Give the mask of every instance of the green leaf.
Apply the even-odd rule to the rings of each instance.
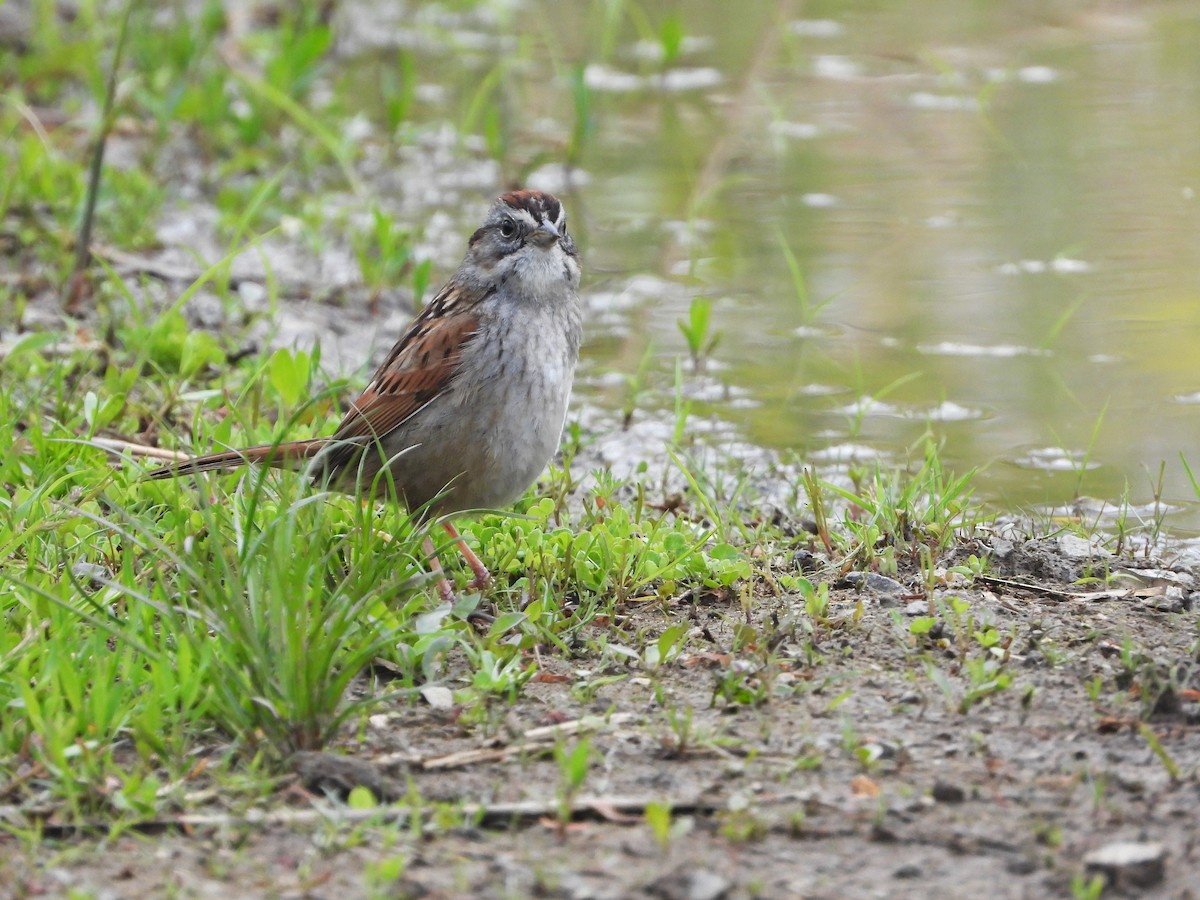
[[[910,624],[910,632],[914,635],[921,635],[928,634],[937,622],[936,617],[922,616],[914,619]]]
[[[361,810],[368,809],[372,809],[378,806],[378,802],[370,790],[362,785],[358,785],[350,790],[347,800],[347,804],[350,809],[356,809]]]
[[[279,349],[271,357],[268,367],[268,380],[279,395],[284,404],[290,407],[298,405],[304,394],[308,380],[310,360],[308,354],[301,351],[292,352],[286,349]]]

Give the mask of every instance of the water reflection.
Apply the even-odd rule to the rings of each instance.
[[[638,371],[637,417],[672,416],[676,358],[688,352],[677,325],[696,295],[712,299],[712,327],[722,332],[706,377],[688,389],[698,414],[719,417],[752,443],[832,464],[847,448],[898,459],[928,429],[945,441],[946,462],[960,471],[979,466],[982,495],[1007,508],[1068,501],[1076,492],[1146,503],[1162,460],[1168,499],[1194,499],[1178,455],[1182,450],[1199,464],[1200,204],[1200,2],[967,4],[954,0],[909,4],[821,3],[819,18],[805,19],[803,3],[647,2],[635,14],[615,3],[528,3],[463,30],[493,30],[498,40],[421,44],[421,70],[446,78],[439,102],[417,112],[434,120],[468,104],[482,78],[496,71],[501,114],[510,118],[502,176],[567,193],[589,265],[591,337],[581,379],[585,402],[606,405],[618,422],[630,401],[629,376]],[[668,50],[654,29],[676,14],[684,36]],[[579,163],[573,176],[546,162],[567,153]],[[1200,528],[1200,515],[1182,511],[1175,522]]]
[[[1106,15],[1085,4],[1030,7],[926,3],[919,18],[897,5],[846,11],[819,21],[727,20],[726,4],[689,4],[686,22],[706,42],[680,64],[717,67],[725,76],[721,88],[677,97],[649,91],[602,110],[596,143],[582,161],[594,180],[582,193],[591,230],[589,252],[605,283],[647,272],[676,281],[627,317],[621,347],[602,341],[595,348],[601,364],[629,365],[650,342],[665,358],[684,351],[676,326],[693,295],[713,296],[720,378],[754,401],[731,408],[718,398],[707,409],[735,422],[753,442],[820,459],[828,449],[856,443],[896,453],[928,429],[945,439],[948,462],[961,469],[980,466],[983,493],[1006,507],[1066,501],[1078,490],[1110,499],[1150,497],[1150,477],[1166,459],[1168,497],[1191,497],[1178,452],[1200,454],[1200,415],[1175,398],[1200,391],[1194,344],[1199,328],[1200,216],[1193,190],[1200,179],[1200,58],[1188,50],[1200,36],[1200,5],[1148,4]],[[782,245],[794,252],[805,283],[799,293]]]

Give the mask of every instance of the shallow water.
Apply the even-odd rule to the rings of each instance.
[[[494,5],[428,19],[404,41],[424,79],[413,123],[436,122],[438,103],[460,112],[493,72],[498,106],[515,125],[491,138],[504,141],[506,161],[459,174],[459,185],[511,178],[564,193],[585,253],[592,322],[580,388],[582,399],[621,412],[630,393],[624,379],[651,353],[634,417],[674,416],[675,360],[688,351],[677,326],[693,297],[710,298],[720,339],[702,376],[685,367],[684,389],[696,415],[715,416],[735,436],[832,468],[847,456],[901,460],[928,429],[944,443],[944,460],[957,471],[980,466],[979,496],[1007,510],[1066,503],[1078,494],[1148,504],[1161,463],[1176,526],[1200,527],[1180,453],[1200,465],[1200,109],[1200,3],[1092,3],[748,4],[690,3]],[[589,131],[572,174],[538,162],[561,159],[578,118],[570,78],[580,59]],[[654,28],[676,9],[686,36],[675,59],[663,62]],[[798,291],[784,246],[794,254],[805,286]],[[623,10],[606,29],[604,10]]]

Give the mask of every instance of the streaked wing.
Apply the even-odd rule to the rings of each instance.
[[[479,325],[474,309],[491,291],[469,295],[452,281],[425,308],[397,343],[375,373],[365,390],[354,402],[330,440],[329,464],[336,467],[354,455],[354,448],[372,440],[380,440],[446,391],[458,374],[464,350],[474,338]],[[336,449],[339,442],[345,442],[343,452]]]

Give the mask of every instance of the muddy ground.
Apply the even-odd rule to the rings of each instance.
[[[686,622],[691,630],[682,656],[652,672],[620,656],[539,654],[540,674],[510,706],[498,703],[490,722],[470,722],[438,693],[382,709],[335,750],[345,759],[308,758],[253,810],[231,809],[210,786],[190,795],[186,816],[113,836],[50,833],[36,846],[1,837],[5,897],[520,897],[625,898],[1073,896],[1081,877],[1108,872],[1108,896],[1200,896],[1200,673],[1196,602],[1200,602],[1200,559],[1185,547],[1116,560],[1096,544],[1065,533],[1030,540],[1027,525],[985,530],[942,561],[943,568],[986,556],[988,579],[948,577],[934,592],[938,622],[928,634],[914,635],[911,625],[930,610],[914,561],[901,559],[901,573],[862,587],[837,579],[838,561],[767,550],[747,596],[686,595],[668,604],[629,604],[622,620],[591,626],[610,643],[642,648],[671,624]],[[572,466],[577,474],[605,466],[626,477],[640,460],[656,458],[671,430],[664,416],[639,412],[631,432],[600,430]],[[570,727],[586,717],[593,762],[565,829],[556,815],[561,780],[550,726]],[[325,332],[326,361],[335,372],[364,346],[387,349],[366,336],[395,330],[365,316],[339,316],[340,328]],[[738,465],[757,472],[753,494],[788,517],[795,484],[760,449],[742,447]],[[826,621],[815,626],[799,595],[776,590],[777,578],[798,569],[833,586]],[[277,344],[307,343],[330,317],[320,304],[301,304],[285,325],[261,336]],[[379,810],[350,812],[343,795],[356,782],[400,801]],[[1088,859],[1128,841],[1147,861],[1107,868]],[[438,803],[478,806],[472,827],[447,827],[450,816],[429,811]],[[657,837],[644,816],[648,802],[671,806],[671,835]],[[969,668],[990,659],[1010,681],[992,684]],[[403,794],[422,798],[426,822],[413,822]],[[973,635],[987,623],[1002,640],[990,651]],[[1108,584],[1087,579],[1123,570],[1130,574]],[[188,309],[205,326],[203,294]],[[956,596],[969,605],[957,618],[949,611]],[[655,481],[664,496],[684,484]]]
[[[9,896],[38,896],[333,897],[1023,897],[1068,896],[1089,855],[1118,841],[1148,844],[1149,863],[1119,869],[1106,895],[1193,897],[1199,892],[1200,690],[1193,574],[1163,561],[1107,564],[1134,572],[1109,589],[1070,586],[1100,552],[1077,539],[1007,540],[977,540],[956,555],[992,553],[991,581],[938,592],[968,600],[975,627],[991,622],[1008,645],[994,653],[1012,683],[965,705],[966,676],[952,615],[929,634],[914,638],[909,626],[928,604],[902,574],[905,591],[837,586],[827,621],[810,637],[802,600],[757,586],[749,623],[772,647],[771,661],[754,645],[732,653],[735,628],[746,621],[739,600],[706,597],[627,608],[628,621],[609,625],[610,640],[687,621],[692,632],[682,657],[654,673],[618,663],[594,670],[595,659],[542,655],[542,675],[486,726],[464,727],[458,708],[423,701],[377,712],[361,738],[338,749],[368,766],[347,768],[309,757],[258,813],[224,809],[218,796],[198,805],[215,816],[157,833],[51,840],[26,852],[9,843]],[[476,802],[488,809],[472,828],[394,827],[407,814],[404,800],[357,823],[336,796],[351,782],[367,782],[379,793],[415,791],[428,801]],[[608,718],[592,732],[593,763],[570,825],[562,829],[554,813],[560,776],[545,727],[589,716]],[[676,822],[671,838],[659,841],[642,815],[646,801],[669,802]],[[747,704],[714,689],[735,670],[751,692],[770,679],[769,700]],[[927,672],[932,663],[946,676],[942,687]],[[1162,746],[1159,757],[1146,736],[1147,726]],[[967,659],[986,656],[968,641]]]
[[[924,635],[912,632],[930,604],[911,559],[894,578],[857,587],[836,577],[837,560],[817,560],[809,576],[835,585],[825,622],[814,623],[801,598],[758,578],[744,596],[687,595],[667,604],[629,604],[621,620],[591,626],[610,643],[640,647],[671,624],[688,623],[689,638],[680,657],[651,672],[626,658],[540,652],[540,676],[486,722],[470,721],[438,691],[379,710],[329,756],[304,757],[254,809],[233,808],[203,775],[179,818],[113,834],[50,832],[34,843],[0,830],[0,897],[469,897],[674,898],[1041,897],[1083,895],[1079,877],[1107,873],[1106,896],[1200,897],[1200,635],[1200,561],[1180,551],[1116,560],[1088,542],[1062,534],[1033,539],[1013,527],[982,534],[941,562],[960,565],[972,554],[989,558],[988,579],[942,582],[934,594],[938,622]],[[327,368],[349,376],[371,346],[377,360],[409,313],[386,291],[381,307],[394,315],[366,322],[351,312],[366,306],[349,250],[317,256],[270,236],[232,267],[232,288],[250,313],[267,307],[267,290],[241,270],[267,256],[290,314],[253,334],[284,345],[321,339]],[[227,249],[196,235],[191,202],[164,213],[160,235],[175,229],[175,248],[144,257],[98,249],[121,276],[162,305],[171,302]],[[574,468],[615,467],[659,454],[671,430],[669,411],[660,422],[641,417],[635,434],[603,434]],[[562,775],[552,753],[555,733],[583,720],[594,753],[568,824],[556,817]],[[57,294],[50,287],[23,310],[22,328],[63,328]],[[201,291],[187,306],[193,323],[216,330],[229,324],[223,299]],[[355,783],[400,800],[367,812],[349,809],[343,795]],[[789,549],[757,564],[776,578],[806,563]],[[470,827],[450,827],[435,803],[478,807]],[[347,305],[343,311],[290,300],[311,297],[310,284],[323,284]],[[674,822],[665,838],[647,825],[647,804],[669,804]],[[781,508],[791,489],[764,476],[757,489]],[[446,221],[452,237],[447,266],[461,250],[461,223]],[[974,634],[992,624],[1001,642],[989,651]],[[1142,862],[1107,864],[1125,842]],[[1110,583],[1075,582],[1122,569],[1134,573]],[[425,821],[414,820],[405,796],[420,796]],[[980,678],[988,659],[1008,682]],[[112,138],[108,159],[119,159],[124,139]],[[966,601],[966,612],[951,614],[954,597]],[[585,360],[581,381],[610,375],[588,370]],[[184,170],[183,154],[164,169]],[[408,175],[409,183],[447,184]],[[738,459],[757,465],[750,447]]]

